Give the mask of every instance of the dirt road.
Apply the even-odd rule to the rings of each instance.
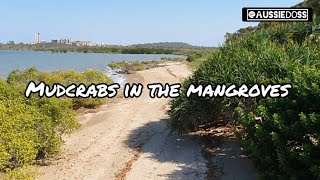
[[[108,103],[100,108],[98,112],[82,115],[77,118],[84,125],[81,129],[70,137],[66,139],[66,143],[64,149],[64,158],[54,161],[52,165],[40,168],[39,179],[49,180],[50,179],[94,179],[199,179],[204,179],[206,171],[205,159],[201,156],[201,143],[196,141],[192,141],[189,137],[183,136],[170,135],[165,122],[167,118],[166,111],[168,105],[169,99],[150,98],[147,91],[146,84],[151,83],[176,83],[189,76],[191,73],[187,66],[181,63],[171,62],[164,66],[139,72],[135,76],[132,80],[134,82],[142,82],[144,85],[144,91],[141,97],[134,99],[130,99],[120,98],[112,103]]]

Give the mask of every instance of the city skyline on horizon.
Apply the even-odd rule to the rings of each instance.
[[[42,39],[41,37],[41,33],[35,33],[33,39],[27,42],[25,41],[15,41],[11,40],[7,42],[1,42],[0,40],[0,43],[5,44],[9,44],[7,43],[14,42],[16,44],[22,43],[27,44],[34,44],[45,43],[49,43],[55,41],[59,41],[66,40],[70,41],[73,39],[69,37],[59,37],[52,39]],[[81,41],[79,40],[74,40],[77,41]],[[100,43],[98,42],[93,42],[96,43]],[[99,42],[102,43],[104,42]],[[90,41],[89,39],[88,41]]]
[[[121,46],[138,45],[136,44],[129,44],[125,45],[117,44],[109,44],[105,42],[96,42],[89,40],[85,40],[73,39],[69,37],[59,37],[52,39],[42,39],[41,37],[41,33],[35,33],[33,39],[28,42],[22,41],[15,41],[11,40],[7,42],[1,42],[0,40],[0,44],[8,44],[12,43],[17,44],[21,43],[26,44],[32,44],[49,43],[53,43],[53,41],[57,41],[59,42],[57,43],[62,43],[58,41],[71,41],[70,42],[71,45],[71,42],[90,42],[95,45],[117,45]],[[159,42],[155,42],[139,43],[139,44],[158,43],[184,43],[195,46],[199,46],[200,47],[202,45],[196,45],[184,42],[170,41],[161,41]],[[215,47],[213,46],[206,46],[209,47]],[[69,44],[70,43],[65,43],[65,44]],[[205,47],[204,45],[203,47]]]
[[[275,0],[266,1],[244,0],[227,0],[223,2],[213,2],[209,0],[205,0],[201,2],[185,1],[179,0],[171,1],[167,0],[150,2],[146,0],[138,0],[134,2],[126,0],[121,0],[114,2],[107,2],[100,0],[95,0],[91,2],[80,0],[75,3],[67,1],[58,0],[54,2],[43,2],[39,0],[32,0],[25,2],[19,2],[12,1],[4,3],[0,8],[0,16],[5,17],[2,23],[3,25],[0,31],[0,43],[6,43],[10,41],[30,43],[34,41],[34,33],[41,33],[41,39],[49,41],[53,39],[68,38],[76,40],[85,40],[97,43],[103,43],[117,45],[126,45],[150,43],[165,42],[181,42],[199,46],[218,46],[224,43],[224,35],[228,32],[232,33],[241,28],[249,26],[255,25],[258,23],[248,23],[242,22],[241,15],[241,11],[243,7],[289,7],[303,0],[284,0],[280,2]]]

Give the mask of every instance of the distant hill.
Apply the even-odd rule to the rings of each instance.
[[[187,43],[179,42],[161,42],[157,43],[152,43],[140,44],[136,44],[128,46],[128,47],[141,48],[154,48],[171,49],[213,49],[216,47],[210,47],[198,46],[194,46]]]
[[[296,7],[309,7],[313,8],[313,11],[316,16],[320,16],[320,0],[306,0],[302,2],[297,4],[298,5],[293,6]]]

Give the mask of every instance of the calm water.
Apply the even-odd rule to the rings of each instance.
[[[83,71],[87,69],[94,69],[102,71],[111,75],[113,79],[117,81],[122,78],[121,75],[112,75],[115,73],[106,71],[107,64],[112,62],[129,61],[134,61],[138,60],[142,61],[153,60],[159,60],[163,57],[182,57],[184,56],[169,55],[165,55],[125,54],[112,54],[90,53],[78,53],[74,52],[64,53],[39,52],[33,51],[0,51],[0,76],[5,77],[13,70],[18,69],[25,69],[30,67],[34,67],[41,71],[67,70],[71,69],[79,72]]]

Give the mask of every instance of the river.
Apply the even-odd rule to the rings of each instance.
[[[152,54],[116,54],[94,53],[80,53],[76,52],[60,53],[45,52],[35,51],[22,51],[0,50],[0,77],[6,78],[10,72],[14,70],[19,69],[23,70],[32,67],[34,67],[41,71],[68,70],[73,70],[81,72],[87,69],[95,69],[103,72],[107,74],[116,82],[121,83],[124,81],[124,77],[111,71],[107,69],[107,64],[114,62],[129,61],[137,61],[160,60],[164,57],[169,58],[178,58],[176,57],[186,58],[183,56],[174,55]]]

